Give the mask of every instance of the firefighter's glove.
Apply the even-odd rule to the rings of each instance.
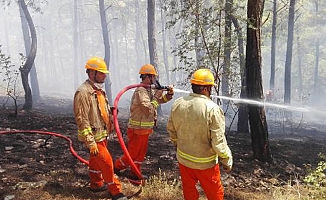
[[[232,168],[232,166],[224,165],[223,164],[223,168],[224,172],[228,173],[231,172]]]
[[[233,164],[233,160],[232,155],[231,157],[225,158],[219,158],[220,163],[221,162],[223,169],[226,173],[229,173],[232,169]]]
[[[110,107],[111,112],[113,115],[113,111],[116,110],[117,110],[117,115],[119,113],[119,109],[115,107]]]
[[[171,85],[170,84],[169,89],[167,93],[168,95],[173,96],[174,94],[174,87],[175,86]]]
[[[157,128],[157,117],[155,117],[154,120],[154,127]]]
[[[93,156],[97,156],[99,152],[99,151],[96,144],[97,143],[93,144],[89,146],[91,156],[92,155]]]

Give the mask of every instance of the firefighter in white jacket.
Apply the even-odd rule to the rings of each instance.
[[[199,69],[192,76],[191,81],[193,93],[188,96],[177,99],[173,104],[167,126],[167,130],[170,136],[171,141],[176,145],[177,151],[177,158],[179,165],[182,182],[184,197],[187,200],[196,200],[200,197],[195,184],[199,181],[206,194],[208,200],[222,200],[224,195],[223,187],[220,178],[220,173],[219,164],[220,162],[226,172],[231,172],[233,161],[231,151],[228,146],[225,135],[225,121],[223,112],[219,106],[210,99],[212,86],[214,85],[214,75],[207,69]]]

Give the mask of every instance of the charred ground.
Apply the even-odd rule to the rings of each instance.
[[[69,143],[63,139],[54,136],[29,133],[20,133],[16,134],[0,134],[0,200],[9,195],[15,195],[15,199],[37,198],[43,199],[41,191],[47,192],[47,199],[58,199],[58,195],[72,195],[78,199],[99,199],[104,197],[96,196],[88,191],[87,167],[72,155],[69,149]],[[273,164],[262,163],[252,159],[250,135],[232,132],[227,133],[227,139],[234,156],[234,168],[231,174],[221,173],[226,192],[226,199],[253,199],[253,194],[269,194],[275,186],[279,187],[301,183],[306,173],[305,164],[316,166],[319,161],[318,152],[326,153],[325,147],[326,133],[322,127],[305,124],[301,124],[294,132],[290,130],[276,134],[270,134],[270,145],[274,160]],[[12,116],[13,109],[0,109],[0,131],[9,131],[14,129],[25,130],[38,130],[58,133],[69,137],[73,142],[73,146],[78,155],[87,159],[88,153],[81,143],[77,141],[75,121],[72,112],[71,102],[65,100],[47,99],[35,105],[32,112],[19,111],[17,118]],[[149,176],[158,175],[161,169],[169,179],[179,179],[179,175],[174,147],[169,140],[165,127],[167,118],[160,118],[154,134],[150,137],[148,154],[143,169],[144,174]],[[109,149],[114,158],[118,157],[122,152],[116,136],[112,135],[109,142]],[[124,132],[128,118],[128,112],[120,108],[119,115],[120,128]],[[23,190],[29,190],[28,197],[21,196]],[[39,191],[33,194],[40,196],[32,196],[33,190]],[[268,126],[276,126],[272,122]]]

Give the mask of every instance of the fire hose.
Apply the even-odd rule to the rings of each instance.
[[[7,131],[0,131],[0,135],[5,134],[13,134],[24,133],[28,133],[33,134],[33,133],[45,135],[49,135],[54,136],[65,139],[66,140],[69,142],[69,147],[71,152],[73,156],[77,158],[78,160],[87,165],[90,163],[84,159],[77,154],[74,149],[72,144],[73,144],[71,139],[68,137],[57,133],[44,131],[32,130],[9,130]]]
[[[143,177],[141,173],[138,168],[137,168],[130,155],[124,142],[120,129],[117,116],[118,109],[114,109],[113,112],[113,119],[114,125],[118,138],[120,145],[122,149],[130,164],[130,166],[134,171],[136,174],[138,178],[143,179]],[[150,85],[142,84],[132,84],[134,85],[130,85],[122,89],[117,95],[114,102],[114,107],[117,108],[118,108],[118,104],[119,100],[123,93],[124,93],[130,89],[137,87],[150,87]]]
[[[114,125],[118,138],[120,145],[125,155],[128,159],[130,166],[134,171],[139,179],[143,180],[143,176],[139,170],[136,166],[131,157],[124,142],[119,126],[117,115],[117,109],[114,109],[113,112],[113,117]],[[157,80],[155,85],[139,84],[133,84],[126,87],[121,90],[117,95],[114,102],[114,107],[117,108],[118,108],[118,103],[120,98],[123,94],[124,93],[130,89],[138,87],[143,87],[148,88],[148,87],[165,90],[169,91],[170,90],[169,86],[161,86],[159,82]]]
[[[69,147],[70,151],[74,157],[78,159],[81,162],[89,166],[89,162],[77,154],[74,149],[72,140],[68,137],[61,134],[56,133],[52,132],[35,130],[6,130],[4,131],[0,131],[0,135],[7,134],[13,134],[24,133],[35,134],[33,133],[44,135],[49,135],[65,139],[69,142]],[[113,115],[114,125],[119,142],[122,149],[124,153],[128,159],[130,164],[130,167],[135,171],[138,178],[143,179],[143,177],[141,173],[133,161],[124,142],[120,129],[118,121],[117,113],[117,109],[113,109]],[[118,108],[118,103],[120,98],[124,93],[130,89],[138,87],[153,87],[152,85],[140,84],[134,84],[126,87],[119,92],[116,97],[114,103],[114,108]],[[132,182],[136,183],[140,182],[134,181]]]

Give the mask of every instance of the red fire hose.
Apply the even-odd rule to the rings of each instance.
[[[118,122],[117,113],[117,109],[114,109],[113,111],[113,115],[114,125],[118,138],[120,145],[126,157],[128,158],[131,168],[135,171],[138,178],[143,179],[143,177],[141,173],[136,166],[131,158],[126,146],[123,140],[122,136]],[[130,85],[121,90],[117,95],[114,102],[114,107],[117,108],[118,108],[118,104],[119,100],[123,93],[124,93],[130,89],[138,87],[151,87],[150,85],[142,84],[132,84],[134,85]]]
[[[0,131],[0,135],[3,134],[9,134],[26,133],[31,133],[29,134],[35,133],[45,135],[50,135],[62,138],[68,141],[69,143],[69,147],[72,154],[74,156],[83,163],[87,165],[90,163],[84,159],[77,154],[73,148],[72,144],[72,140],[66,136],[57,133],[41,131],[33,130],[10,130],[8,131]]]
[[[51,132],[34,130],[10,130],[6,131],[0,131],[0,135],[5,134],[29,133],[31,134],[33,133],[45,135],[50,135],[62,138],[68,141],[70,150],[73,156],[77,158],[78,160],[87,165],[89,165],[89,162],[78,155],[75,151],[72,144],[72,140],[68,137],[60,134]],[[117,109],[113,109],[113,116],[115,129],[117,134],[120,145],[124,153],[127,157],[129,161],[131,168],[135,171],[138,178],[143,179],[143,177],[141,173],[136,166],[131,158],[123,139],[120,129],[117,116]],[[119,92],[116,97],[114,103],[114,107],[118,109],[118,102],[123,93],[124,93],[130,89],[138,87],[151,87],[150,85],[142,84],[134,84],[126,87]],[[139,183],[140,182],[129,180],[135,183]]]

